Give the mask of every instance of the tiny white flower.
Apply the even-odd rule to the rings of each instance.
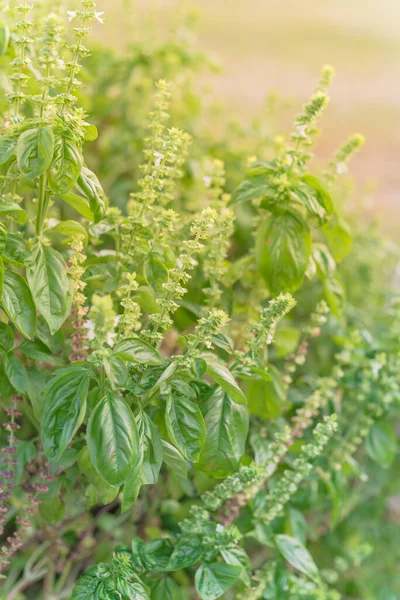
[[[266,342],[269,346],[273,341],[273,336],[272,334],[268,334],[266,340]]]
[[[77,11],[67,11],[68,19],[70,22],[74,19],[75,19],[77,15]]]
[[[297,128],[298,133],[303,137],[306,137],[306,130],[307,126],[305,125],[298,125]]]
[[[224,530],[224,526],[221,524],[217,524],[216,528],[216,532],[218,533],[222,533]]]
[[[338,162],[340,163],[337,163],[336,170],[337,174],[340,175],[347,173],[347,167],[346,163],[342,162]]]
[[[95,12],[94,16],[97,21],[102,24],[104,23],[103,17],[104,13],[105,12]]]
[[[155,166],[158,167],[160,166],[161,162],[164,157],[164,155],[162,153],[158,152],[154,152],[154,156],[156,157]]]
[[[107,335],[106,339],[107,343],[110,347],[113,347],[115,342],[116,333],[112,332],[108,332]]]
[[[209,188],[211,185],[212,181],[212,177],[208,176],[204,176],[203,179],[204,184],[206,188]]]
[[[94,322],[90,320],[86,320],[85,325],[86,330],[87,328],[87,336],[89,340],[93,340],[95,337],[95,326]]]

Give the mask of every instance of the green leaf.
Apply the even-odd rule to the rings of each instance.
[[[135,362],[142,364],[155,366],[163,364],[163,360],[155,348],[146,342],[138,338],[132,337],[134,338],[127,338],[116,344],[113,350],[113,355],[117,356],[128,362]]]
[[[236,566],[240,567],[242,569],[240,577],[247,587],[251,587],[251,582],[249,574],[250,573],[251,565],[249,557],[244,549],[240,548],[231,548],[227,549],[221,549],[220,552],[223,559],[225,563]]]
[[[219,563],[213,563],[211,564],[203,565],[196,571],[195,578],[195,584],[196,590],[202,600],[215,600],[220,597],[233,586],[240,576],[243,568],[234,565]]]
[[[14,335],[12,330],[7,324],[0,321],[0,349],[7,351],[11,350],[14,344]]]
[[[4,215],[12,217],[18,224],[23,225],[27,222],[27,215],[25,210],[20,207],[17,203],[3,200],[0,203],[0,216]]]
[[[151,254],[146,257],[144,264],[144,276],[148,285],[152,288],[159,293],[163,291],[163,283],[166,283],[168,280],[168,270],[164,263],[158,257],[153,254]]]
[[[8,378],[10,382],[17,392],[21,394],[25,394],[28,390],[29,384],[28,376],[25,368],[22,362],[13,354],[9,354],[5,361],[5,371]]]
[[[136,416],[136,422],[139,434],[140,444],[143,456],[142,461],[142,484],[154,484],[157,482],[163,458],[163,452],[160,434],[158,429],[146,412],[139,410]]]
[[[88,390],[89,376],[87,366],[81,363],[76,363],[67,368],[55,372],[54,376],[47,385],[44,391],[44,400],[42,412],[42,439],[45,452],[50,462],[58,462],[79,427],[82,423],[86,412],[86,402]]]
[[[82,195],[88,199],[91,211],[94,217],[94,222],[97,223],[104,217],[105,213],[104,191],[97,177],[91,170],[86,167],[83,167],[79,175],[77,182],[77,189]]]
[[[334,259],[330,253],[327,247],[323,244],[314,244],[312,251],[312,256],[317,268],[318,277],[322,280],[332,277],[336,270],[336,265]]]
[[[7,240],[8,234],[6,226],[2,223],[0,221],[0,255],[3,254],[7,244]]]
[[[120,357],[114,355],[110,355],[112,356],[105,357],[103,361],[105,373],[112,389],[120,389],[124,387],[127,382],[128,376],[128,370],[126,364]]]
[[[103,504],[107,504],[113,501],[119,493],[119,488],[114,487],[107,484],[94,468],[92,464],[87,446],[86,446],[79,452],[77,461],[79,469],[87,478],[90,483],[95,489],[100,500]]]
[[[330,309],[332,313],[336,318],[341,319],[343,314],[343,310],[346,300],[345,295],[345,291],[338,277],[332,277],[323,281],[323,287],[325,296]]]
[[[168,570],[173,571],[182,569],[195,565],[202,557],[204,552],[201,537],[194,535],[190,537],[184,537],[179,539],[170,558],[168,565]]]
[[[40,242],[32,249],[32,259],[31,266],[27,273],[28,281],[36,307],[48,324],[51,333],[54,334],[63,324],[71,312],[72,298],[72,288],[67,273],[67,266],[61,254],[52,248],[45,246]]]
[[[315,581],[319,581],[319,571],[311,555],[298,539],[283,534],[275,536],[275,540],[278,548],[281,553],[290,565]]]
[[[71,240],[75,237],[79,235],[83,237],[84,243],[86,244],[88,240],[88,233],[86,228],[80,223],[76,221],[72,220],[66,220],[60,222],[46,231],[51,232],[58,232],[67,237],[67,240]]]
[[[6,271],[4,275],[4,283],[1,302],[5,312],[18,330],[27,338],[33,339],[36,331],[36,310],[31,293],[24,279],[19,275],[11,271]]]
[[[311,174],[306,174],[301,177],[302,181],[315,191],[319,202],[326,212],[328,216],[332,216],[334,212],[334,204],[331,196],[324,185],[322,181],[317,177]]]
[[[378,464],[384,468],[388,468],[392,464],[397,452],[397,441],[393,426],[389,423],[376,423],[371,427],[366,440],[366,449],[369,457]]]
[[[235,471],[239,466],[243,455],[244,455],[249,423],[247,407],[238,404],[221,388],[217,388],[213,394],[206,401],[202,409],[205,422],[207,435],[205,444],[201,454],[198,466],[212,476],[219,478],[225,477]]]
[[[167,539],[160,539],[156,540],[153,540],[141,545],[140,554],[141,561],[147,571],[156,570],[166,570],[173,550],[171,542]]]
[[[202,354],[207,363],[207,373],[217,384],[229,394],[233,401],[239,404],[246,405],[247,401],[246,396],[237,383],[227,367],[212,355],[213,354]]]
[[[5,136],[0,136],[0,165],[2,165],[8,161],[10,157],[14,154],[16,148],[17,140],[13,138]]]
[[[167,400],[165,419],[169,437],[186,459],[192,462],[197,462],[205,442],[206,434],[204,419],[199,407],[192,401],[181,396],[177,397],[169,396]]]
[[[301,286],[310,259],[312,244],[309,226],[299,214],[292,212],[286,212],[282,214],[274,214],[270,216],[259,230],[256,247],[257,261],[262,275],[270,292],[274,295],[284,292],[294,292]]]
[[[247,179],[245,179],[233,193],[229,202],[229,205],[233,205],[262,197],[270,190],[270,184],[264,174]]]
[[[22,238],[19,235],[8,233],[7,244],[3,252],[3,259],[8,262],[15,266],[20,267],[26,267],[31,256],[31,252],[30,250]]]
[[[89,203],[88,199],[78,195],[72,192],[69,192],[65,194],[59,194],[60,198],[62,199],[83,216],[92,222],[94,222],[94,216]]]
[[[42,127],[28,130],[22,133],[18,140],[16,149],[18,166],[22,174],[29,179],[33,179],[39,176],[49,168],[53,157],[54,143],[54,136],[52,130],[48,127]]]
[[[135,503],[138,497],[143,480],[143,476],[141,456],[139,456],[132,470],[128,476],[124,484],[123,488],[121,508],[121,513],[124,513],[131,509]]]
[[[282,380],[282,376],[278,369],[271,365],[268,370],[270,377],[270,381],[260,380],[253,378],[247,384],[246,389],[249,405],[249,409],[250,413],[263,419],[274,419],[280,416],[283,404],[286,399],[286,390]]]
[[[18,346],[18,350],[22,352],[26,356],[34,360],[54,366],[63,366],[63,358],[56,356],[54,356],[44,343],[39,340],[29,341],[31,340],[25,340]]]
[[[158,581],[153,585],[151,595],[151,600],[183,600],[181,591],[179,587],[171,577],[167,577]]]
[[[169,469],[177,475],[181,477],[186,479],[188,474],[188,465],[186,460],[176,448],[165,440],[162,440],[163,459]]]
[[[133,414],[125,400],[116,394],[108,393],[95,407],[88,422],[87,435],[88,446],[92,462],[96,470],[109,485],[118,486],[125,482],[136,462],[139,452],[139,435]]]
[[[3,293],[4,287],[4,282],[5,272],[4,263],[0,255],[0,295],[4,294]]]
[[[83,164],[83,158],[81,153],[71,140],[62,135],[57,135],[54,141],[54,150],[53,159],[48,174],[48,183],[51,190],[58,194],[64,194],[69,192],[76,183],[80,174]]]
[[[350,252],[352,247],[352,237],[350,228],[346,222],[335,215],[330,221],[323,226],[322,230],[325,235],[334,258],[337,262],[341,262]]]
[[[8,25],[1,21],[0,26],[0,56],[2,56],[6,53],[9,46],[10,36],[10,31]]]

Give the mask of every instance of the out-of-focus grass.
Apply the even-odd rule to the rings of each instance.
[[[375,209],[383,215],[386,228],[394,234],[400,223],[398,212],[400,189],[400,170],[397,165],[400,161],[400,37],[397,32],[400,19],[400,2],[396,0],[285,0],[193,0],[190,4],[199,8],[202,14],[199,24],[199,44],[201,48],[220,57],[223,64],[222,74],[213,81],[216,95],[224,98],[229,112],[235,111],[245,115],[253,112],[260,107],[267,92],[276,88],[282,94],[304,101],[315,84],[319,69],[325,63],[333,64],[338,72],[332,90],[332,102],[323,123],[324,134],[319,145],[320,154],[327,157],[345,136],[355,131],[363,132],[367,138],[367,145],[352,163],[352,170],[360,179],[375,178],[380,182],[375,197]],[[130,0],[101,0],[101,9],[106,11],[107,17],[102,36],[109,44],[121,44],[121,38],[137,37],[135,32],[116,24],[123,19],[123,4]],[[170,16],[179,9],[180,0],[136,0],[134,9],[138,15],[157,4],[163,13]]]

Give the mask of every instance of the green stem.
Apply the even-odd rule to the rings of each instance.
[[[46,172],[40,176],[39,183],[39,188],[38,207],[36,223],[36,236],[40,237],[43,228],[43,224],[46,217],[47,212],[50,198],[46,193],[47,177]]]

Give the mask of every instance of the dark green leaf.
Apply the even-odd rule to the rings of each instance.
[[[13,354],[9,354],[6,359],[5,364],[5,371],[8,378],[10,382],[17,392],[21,394],[25,394],[28,390],[29,384],[28,376],[25,368],[22,362]]]
[[[89,200],[90,209],[94,217],[94,222],[96,223],[104,217],[105,213],[105,209],[104,192],[98,179],[92,171],[86,167],[83,167],[77,181],[77,188],[80,193]]]
[[[185,458],[192,462],[197,462],[205,442],[206,432],[203,416],[198,406],[192,401],[181,396],[177,397],[169,396],[167,402],[165,417],[168,433],[172,442],[174,443]]]
[[[150,287],[152,287],[155,291],[159,293],[163,291],[162,285],[168,281],[168,270],[164,263],[156,256],[153,254],[149,254],[144,263],[144,274],[146,281]]]
[[[157,482],[163,458],[163,452],[160,434],[157,427],[144,410],[139,410],[136,416],[136,421],[138,429],[141,449],[143,454],[142,463],[142,484],[153,484]]]
[[[12,330],[7,324],[0,321],[0,349],[7,351],[13,347],[14,343],[14,335]]]
[[[26,223],[27,217],[26,211],[20,207],[17,203],[3,200],[0,203],[0,215],[4,215],[11,216],[18,224],[23,225]]]
[[[199,467],[212,476],[220,478],[225,477],[233,472],[239,467],[241,459],[244,453],[249,424],[247,407],[238,404],[221,388],[217,388],[204,405],[202,409],[206,427],[207,436],[205,445],[200,456]]]
[[[369,457],[384,468],[388,468],[392,463],[397,453],[397,439],[392,425],[388,423],[375,423],[370,430],[366,442],[366,449]]]
[[[128,338],[116,344],[113,350],[113,354],[129,362],[136,362],[142,364],[153,365],[157,366],[163,364],[163,360],[160,356],[156,349],[146,342],[138,338]]]
[[[227,549],[221,549],[221,555],[225,562],[225,563],[237,566],[242,569],[241,578],[247,587],[251,586],[250,576],[249,576],[251,565],[249,557],[244,549],[240,548],[231,548]]]
[[[207,372],[214,381],[229,394],[232,400],[239,404],[245,405],[248,403],[245,395],[226,366],[211,354],[204,354],[203,357],[207,363]]]
[[[278,417],[281,413],[283,404],[286,399],[286,390],[280,372],[275,367],[270,366],[268,372],[270,379],[269,381],[259,380],[252,378],[246,386],[246,390],[249,404],[250,413],[264,419],[273,419]]]
[[[128,375],[128,370],[125,362],[119,356],[111,355],[112,356],[105,357],[103,362],[106,375],[112,389],[119,389],[124,387],[127,381]]]
[[[334,206],[332,198],[322,181],[317,177],[311,174],[306,174],[301,177],[302,181],[315,191],[319,202],[324,208],[328,216],[332,216],[334,212]]]
[[[202,600],[215,600],[220,597],[233,586],[240,576],[243,568],[234,565],[219,563],[211,563],[213,564],[202,565],[197,571],[195,577],[195,584],[196,590]]]
[[[315,581],[319,581],[319,574],[318,569],[312,557],[306,548],[301,543],[298,539],[283,534],[275,536],[275,540],[278,548],[283,556],[290,564],[290,565]]]
[[[142,483],[143,479],[142,464],[141,456],[138,456],[136,463],[127,478],[124,484],[123,488],[121,508],[122,513],[126,512],[132,508],[136,501],[138,497]]]
[[[54,150],[53,159],[48,174],[48,183],[52,191],[58,194],[64,194],[70,191],[77,181],[83,166],[83,158],[81,153],[71,140],[61,135],[57,135],[54,141]]]
[[[156,582],[152,588],[151,600],[182,600],[182,595],[180,590],[178,586],[175,582],[171,577],[167,577]]]
[[[31,266],[27,274],[29,284],[37,309],[48,323],[50,331],[53,335],[61,327],[71,311],[72,297],[72,288],[67,273],[67,266],[61,254],[52,248],[45,246],[40,242],[32,249],[32,259]]]
[[[24,279],[19,275],[10,271],[6,271],[4,275],[4,284],[2,296],[2,305],[8,317],[22,334],[28,338],[33,339],[36,329],[36,310],[31,293]]]
[[[116,394],[108,393],[96,406],[90,417],[87,430],[88,447],[93,465],[97,471],[109,485],[118,486],[125,482],[132,470],[137,460],[139,452],[139,437],[136,424],[131,410],[125,400]]]
[[[312,243],[310,230],[307,224],[299,214],[292,212],[271,215],[261,227],[258,235],[256,252],[260,271],[270,292],[274,295],[284,292],[294,292],[301,286],[310,259]]]
[[[51,163],[53,157],[54,143],[54,136],[52,130],[48,127],[42,127],[28,130],[22,133],[18,140],[16,149],[18,165],[21,172],[25,177],[32,179],[38,177],[48,169]]]
[[[65,194],[59,194],[59,196],[73,208],[83,216],[89,220],[93,222],[94,220],[94,216],[89,203],[88,199],[78,195],[72,192],[69,192]]]
[[[188,470],[188,465],[186,460],[175,447],[166,441],[162,439],[163,459],[170,470],[175,473],[180,477],[187,478]]]
[[[24,340],[17,348],[26,356],[34,360],[48,364],[54,366],[62,366],[63,360],[61,357],[55,356],[52,354],[45,344],[39,340],[32,341],[28,340]]]
[[[7,234],[7,229],[3,222],[2,224],[0,221],[0,255],[3,254],[7,244],[7,239],[8,235]]]
[[[54,376],[47,385],[44,392],[44,401],[42,413],[42,439],[45,452],[51,462],[58,462],[79,427],[82,423],[85,415],[89,378],[87,367],[81,363],[76,363],[67,368],[55,372]]]
[[[31,256],[31,252],[30,250],[22,238],[18,235],[9,233],[6,247],[3,253],[4,260],[18,267],[26,267]]]
[[[5,136],[0,136],[0,165],[5,164],[14,153],[16,148],[17,141],[13,138]]]
[[[193,535],[189,538],[181,538],[176,545],[168,563],[168,570],[174,571],[186,568],[194,565],[200,560],[204,552],[201,539],[199,536]]]
[[[100,500],[103,504],[107,504],[113,501],[119,493],[119,488],[108,485],[93,467],[87,446],[85,446],[79,453],[77,461],[80,470],[87,478],[90,483],[95,489]]]

